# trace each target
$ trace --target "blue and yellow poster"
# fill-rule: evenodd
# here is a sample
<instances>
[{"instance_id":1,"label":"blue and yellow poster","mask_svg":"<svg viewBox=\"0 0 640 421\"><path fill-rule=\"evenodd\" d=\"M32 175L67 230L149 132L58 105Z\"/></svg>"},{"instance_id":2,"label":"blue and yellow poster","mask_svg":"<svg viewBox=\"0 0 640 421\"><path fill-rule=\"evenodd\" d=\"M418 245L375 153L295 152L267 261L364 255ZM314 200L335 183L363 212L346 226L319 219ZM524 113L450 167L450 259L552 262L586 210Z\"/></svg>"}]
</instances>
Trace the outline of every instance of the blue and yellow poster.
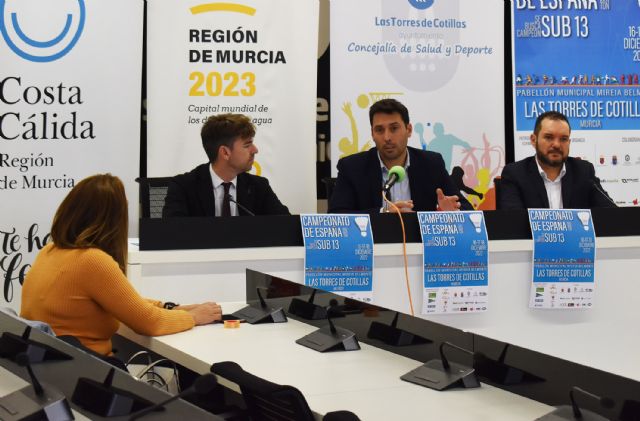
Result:
<instances>
[{"instance_id":1,"label":"blue and yellow poster","mask_svg":"<svg viewBox=\"0 0 640 421\"><path fill-rule=\"evenodd\" d=\"M338 215L306 214L301 216L301 221L305 252L305 285L316 288L338 293L346 297L369 302L372 298L373 248L373 239L370 222L368 215Z\"/></svg>"},{"instance_id":2,"label":"blue and yellow poster","mask_svg":"<svg viewBox=\"0 0 640 421\"><path fill-rule=\"evenodd\" d=\"M418 217L423 243L423 299L422 314L466 313L487 311L488 305L488 239L482 211L471 212L419 212Z\"/></svg>"},{"instance_id":3,"label":"blue and yellow poster","mask_svg":"<svg viewBox=\"0 0 640 421\"><path fill-rule=\"evenodd\" d=\"M571 309L590 308L593 304L594 288L595 235L590 210L553 209L529 209L529 219L534 242L533 255L533 279L530 296L530 308L550 308Z\"/></svg>"}]
</instances>

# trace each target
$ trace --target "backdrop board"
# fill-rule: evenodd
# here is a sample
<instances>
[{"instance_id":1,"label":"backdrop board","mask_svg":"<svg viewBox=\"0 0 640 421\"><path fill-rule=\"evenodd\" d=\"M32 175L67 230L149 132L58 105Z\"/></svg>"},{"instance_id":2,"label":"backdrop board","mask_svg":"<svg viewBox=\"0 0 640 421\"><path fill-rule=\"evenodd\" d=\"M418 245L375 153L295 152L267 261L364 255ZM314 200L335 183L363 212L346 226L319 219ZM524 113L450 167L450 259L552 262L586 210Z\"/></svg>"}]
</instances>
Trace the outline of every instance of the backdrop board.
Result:
<instances>
[{"instance_id":1,"label":"backdrop board","mask_svg":"<svg viewBox=\"0 0 640 421\"><path fill-rule=\"evenodd\" d=\"M372 103L383 98L396 98L408 107L414 129L408 145L438 152L443 156L447 168L474 206L484 209L494 209L493 177L500 174L504 161L503 82L504 66L503 31L503 2L494 0L481 1L465 0L377 0L333 0L331 4L331 95L333 107L331 111L333 175L337 172L335 165L340 158L372 147L368 109Z\"/></svg>"},{"instance_id":2,"label":"backdrop board","mask_svg":"<svg viewBox=\"0 0 640 421\"><path fill-rule=\"evenodd\" d=\"M640 3L636 0L545 1L541 0L514 0L513 5L513 49L515 142L514 149L516 160L532 155L534 151L529 140L537 116L546 111L555 110L566 114L572 128L570 155L592 161L603 186L619 206L636 206L640 197L638 172L640 168L640 135L638 123L640 116L640 90L638 65L640 61Z\"/></svg>"},{"instance_id":3,"label":"backdrop board","mask_svg":"<svg viewBox=\"0 0 640 421\"><path fill-rule=\"evenodd\" d=\"M182 1L150 0L148 4L148 83L148 176L168 176L188 171L207 160L200 139L201 123L210 115L233 112L245 114L252 118L257 130L255 139L259 152L251 172L268 178L275 192L292 213L312 212L316 209L315 176L315 136L318 21L318 2L314 0L249 0L238 3L204 3L197 0ZM291 183L291 174L296 176L296 183Z\"/></svg>"},{"instance_id":4,"label":"backdrop board","mask_svg":"<svg viewBox=\"0 0 640 421\"><path fill-rule=\"evenodd\" d=\"M1 305L19 309L22 281L37 252L47 242L53 214L64 196L82 178L97 173L109 172L120 177L125 184L130 201L136 202L138 191L134 179L139 174L140 110L143 2L127 0L0 0L0 129L0 189L2 197L0 211L0 272L2 287ZM137 233L137 207L130 206L130 233Z\"/></svg>"}]
</instances>

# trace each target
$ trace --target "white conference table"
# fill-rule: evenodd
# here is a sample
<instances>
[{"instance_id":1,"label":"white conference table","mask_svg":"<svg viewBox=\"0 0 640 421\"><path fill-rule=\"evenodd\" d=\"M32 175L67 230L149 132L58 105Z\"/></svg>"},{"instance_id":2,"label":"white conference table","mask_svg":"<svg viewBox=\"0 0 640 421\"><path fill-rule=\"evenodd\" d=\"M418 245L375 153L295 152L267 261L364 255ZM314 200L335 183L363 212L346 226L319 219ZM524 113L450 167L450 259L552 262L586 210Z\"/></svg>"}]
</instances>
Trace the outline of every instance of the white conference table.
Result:
<instances>
[{"instance_id":1,"label":"white conference table","mask_svg":"<svg viewBox=\"0 0 640 421\"><path fill-rule=\"evenodd\" d=\"M412 243L407 246L409 276L416 316L449 326L635 380L640 382L640 358L631 350L640 349L640 335L636 334L640 308L635 302L640 294L640 284L637 279L640 268L640 236L597 238L595 271L596 289L594 307L587 310L551 310L529 309L528 302L532 269L532 240L505 240L489 242L489 310L483 313L427 316L420 315L422 275L422 244ZM148 251L138 251L135 239L129 253L128 274L136 289L146 296L166 301L185 303L207 300L226 301L240 301L245 299L245 269L249 268L299 283L304 283L304 247L290 247ZM405 313L410 313L405 285L401 244L376 244L374 250L374 304Z\"/></svg>"},{"instance_id":2,"label":"white conference table","mask_svg":"<svg viewBox=\"0 0 640 421\"><path fill-rule=\"evenodd\" d=\"M475 389L462 389L439 392L400 380L400 376L419 366L420 362L361 343L362 350L357 351L320 353L297 344L295 340L315 330L313 326L289 318L288 323L251 325L244 323L237 329L226 329L220 324L200 326L188 331L160 337L148 337L137 334L123 326L117 333L198 373L208 373L213 362L234 361L249 372L276 383L295 386L303 393L315 414L322 414L338 410L351 410L364 421L389 420L407 420L424 418L456 421L484 419L498 421L532 420L551 411L552 407L485 384ZM227 303L222 305L225 313L232 312L245 305L241 303Z\"/></svg>"}]
</instances>

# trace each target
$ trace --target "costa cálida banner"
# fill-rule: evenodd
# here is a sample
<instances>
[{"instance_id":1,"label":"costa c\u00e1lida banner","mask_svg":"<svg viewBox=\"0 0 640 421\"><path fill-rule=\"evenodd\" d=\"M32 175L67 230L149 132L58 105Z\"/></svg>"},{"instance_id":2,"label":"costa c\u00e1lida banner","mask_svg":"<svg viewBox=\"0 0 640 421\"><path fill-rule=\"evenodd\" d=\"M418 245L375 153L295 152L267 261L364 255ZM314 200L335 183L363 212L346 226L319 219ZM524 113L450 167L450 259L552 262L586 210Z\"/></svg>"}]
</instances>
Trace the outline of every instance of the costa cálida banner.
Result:
<instances>
[{"instance_id":1,"label":"costa c\u00e1lida banner","mask_svg":"<svg viewBox=\"0 0 640 421\"><path fill-rule=\"evenodd\" d=\"M0 305L19 309L22 282L36 254L48 241L52 217L62 199L79 180L91 174L109 172L120 177L125 184L130 202L137 202L137 187L134 180L139 172L140 104L143 11L143 2L127 0L0 0L0 190L1 194L0 219L0 280L2 287ZM131 232L137 232L137 207L130 206Z\"/></svg>"}]
</instances>

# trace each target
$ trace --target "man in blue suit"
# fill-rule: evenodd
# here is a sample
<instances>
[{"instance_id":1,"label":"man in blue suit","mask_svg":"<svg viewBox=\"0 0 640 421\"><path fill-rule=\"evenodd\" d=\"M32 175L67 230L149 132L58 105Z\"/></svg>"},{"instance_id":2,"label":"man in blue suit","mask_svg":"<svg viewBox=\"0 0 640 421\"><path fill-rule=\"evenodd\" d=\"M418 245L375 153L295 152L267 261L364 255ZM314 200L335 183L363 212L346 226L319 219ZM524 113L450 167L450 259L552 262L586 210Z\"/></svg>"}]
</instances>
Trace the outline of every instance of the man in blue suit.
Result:
<instances>
[{"instance_id":1,"label":"man in blue suit","mask_svg":"<svg viewBox=\"0 0 640 421\"><path fill-rule=\"evenodd\" d=\"M403 212L446 210L473 210L471 204L461 195L446 170L442 156L436 152L425 151L407 146L412 130L407 108L396 99L383 99L373 104L369 111L372 137L376 146L368 151L359 153L340 159L337 165L338 177L329 204L329 213L375 213L383 211L382 190L390 169L394 166L403 166L408 176L404 181L396 183L390 190L391 201Z\"/></svg>"}]
</instances>

